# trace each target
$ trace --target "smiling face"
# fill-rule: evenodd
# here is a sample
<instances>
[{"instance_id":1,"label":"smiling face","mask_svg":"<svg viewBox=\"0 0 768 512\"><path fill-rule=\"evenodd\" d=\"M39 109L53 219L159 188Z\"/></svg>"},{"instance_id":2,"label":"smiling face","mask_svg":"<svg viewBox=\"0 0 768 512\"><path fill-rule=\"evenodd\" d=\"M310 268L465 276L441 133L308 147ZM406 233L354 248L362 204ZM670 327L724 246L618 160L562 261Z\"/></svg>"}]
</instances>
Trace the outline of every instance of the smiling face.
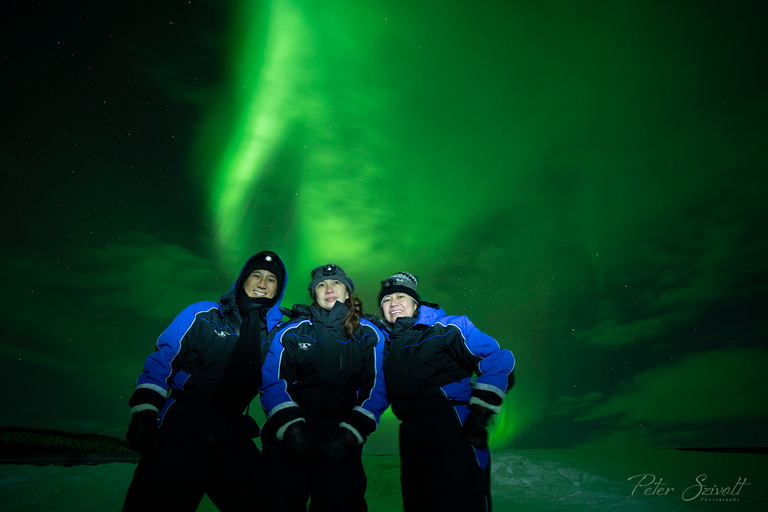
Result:
<instances>
[{"instance_id":1,"label":"smiling face","mask_svg":"<svg viewBox=\"0 0 768 512\"><path fill-rule=\"evenodd\" d=\"M345 284L340 281L333 279L328 279L320 282L315 287L315 301L322 309L331 310L335 302L339 300L342 304L349 296L349 294Z\"/></svg>"},{"instance_id":2,"label":"smiling face","mask_svg":"<svg viewBox=\"0 0 768 512\"><path fill-rule=\"evenodd\" d=\"M255 269L245 281L243 285L243 289L248 296L252 298L274 298L277 292L277 278L272 272L262 269Z\"/></svg>"},{"instance_id":3,"label":"smiling face","mask_svg":"<svg viewBox=\"0 0 768 512\"><path fill-rule=\"evenodd\" d=\"M409 295L401 292L397 292L386 296L382 300L382 312L387 322L393 325L397 318L404 317L413 317L418 305Z\"/></svg>"}]
</instances>

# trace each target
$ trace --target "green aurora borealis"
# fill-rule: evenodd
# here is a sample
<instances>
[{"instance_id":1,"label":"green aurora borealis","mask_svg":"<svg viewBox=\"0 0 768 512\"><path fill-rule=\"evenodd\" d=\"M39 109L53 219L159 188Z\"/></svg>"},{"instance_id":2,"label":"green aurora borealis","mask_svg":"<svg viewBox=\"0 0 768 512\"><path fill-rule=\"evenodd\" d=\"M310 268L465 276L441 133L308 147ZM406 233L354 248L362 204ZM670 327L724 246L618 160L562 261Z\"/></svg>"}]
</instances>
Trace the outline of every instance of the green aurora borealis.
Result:
<instances>
[{"instance_id":1,"label":"green aurora borealis","mask_svg":"<svg viewBox=\"0 0 768 512\"><path fill-rule=\"evenodd\" d=\"M3 305L8 317L0 346L2 424L124 435L128 420L127 397L158 335L184 306L227 291L246 258L258 250L276 250L289 269L285 306L306 301L310 268L329 262L341 264L353 278L367 311L374 312L379 280L403 269L419 276L421 297L469 319L515 354L517 382L493 431L495 446L565 447L594 442L624 446L766 446L768 341L767 187L768 49L763 31L765 9L746 2L443 2L215 2L209 1L88 5L76 12L61 6L24 5L20 18L4 29L3 136L0 151L6 182L3 195ZM389 414L370 440L370 451L396 451L396 420Z\"/></svg>"}]
</instances>

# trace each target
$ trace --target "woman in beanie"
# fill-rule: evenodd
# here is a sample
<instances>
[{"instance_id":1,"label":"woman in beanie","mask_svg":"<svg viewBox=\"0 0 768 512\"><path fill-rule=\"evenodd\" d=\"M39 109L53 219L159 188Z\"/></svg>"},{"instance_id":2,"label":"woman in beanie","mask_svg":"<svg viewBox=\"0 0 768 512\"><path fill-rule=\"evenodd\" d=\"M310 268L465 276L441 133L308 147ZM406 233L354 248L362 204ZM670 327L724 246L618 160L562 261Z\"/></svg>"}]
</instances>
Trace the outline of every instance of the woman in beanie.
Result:
<instances>
[{"instance_id":1,"label":"woman in beanie","mask_svg":"<svg viewBox=\"0 0 768 512\"><path fill-rule=\"evenodd\" d=\"M274 252L262 251L247 260L230 291L220 296L218 302L206 301L193 304L184 309L158 338L156 349L147 359L130 400L131 420L127 435L128 444L142 454L126 497L124 511L148 511L157 510L196 511L205 493L220 511L252 511L257 488L260 453L253 439L259 435L259 427L250 415L244 413L261 386L261 367L269 332L276 329L283 316L280 307L286 280L286 272L281 260Z\"/></svg>"},{"instance_id":2,"label":"woman in beanie","mask_svg":"<svg viewBox=\"0 0 768 512\"><path fill-rule=\"evenodd\" d=\"M418 282L415 276L407 272L399 272L384 280L379 298L388 338L384 365L388 394L394 413L401 421L399 438L401 462L401 482L404 511L453 511L470 512L491 510L490 479L490 461L486 427L492 415L501 411L502 400L511 384L514 358L511 352L501 348L494 339L478 330L466 316L448 316L438 305L422 302L417 291Z\"/></svg>"},{"instance_id":3,"label":"woman in beanie","mask_svg":"<svg viewBox=\"0 0 768 512\"><path fill-rule=\"evenodd\" d=\"M377 428L381 413L388 407L382 368L384 337L377 327L364 317L360 300L352 295L354 283L339 265L327 264L312 270L309 291L312 302L308 317L296 319L275 334L263 368L264 373L262 403L268 419L262 434L264 464L269 468L265 483L269 491L265 497L267 511L305 511L309 498L311 511L367 511L364 495L367 483L361 459L362 446L368 435Z\"/></svg>"}]
</instances>

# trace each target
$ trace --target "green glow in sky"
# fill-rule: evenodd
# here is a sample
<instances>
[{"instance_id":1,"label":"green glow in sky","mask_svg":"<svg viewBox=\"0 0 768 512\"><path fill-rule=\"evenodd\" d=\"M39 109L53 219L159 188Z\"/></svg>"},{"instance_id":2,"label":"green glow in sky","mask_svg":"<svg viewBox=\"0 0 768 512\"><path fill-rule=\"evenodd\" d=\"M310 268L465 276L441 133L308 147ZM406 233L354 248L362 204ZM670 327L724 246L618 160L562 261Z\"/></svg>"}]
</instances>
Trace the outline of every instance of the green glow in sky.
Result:
<instances>
[{"instance_id":1,"label":"green glow in sky","mask_svg":"<svg viewBox=\"0 0 768 512\"><path fill-rule=\"evenodd\" d=\"M693 60L700 60L663 20L655 20L655 30L666 35L649 40L636 23L655 17L634 4L594 12L565 4L549 12L497 5L468 8L452 3L437 11L424 7L350 3L346 6L276 1L256 9L244 2L238 26L240 46L233 53L231 122L221 118L217 124L231 127L231 138L220 158L210 202L215 211L217 247L228 267L244 259L256 243L279 251L301 284L311 268L330 261L340 263L361 285L358 294L370 305L380 279L399 269L418 274L424 295L450 312L466 314L525 362L527 349L546 352L553 336L592 346L630 346L671 333L706 307L708 288L688 298L684 310L667 307L695 292L680 286L673 299L668 279L645 283L657 267L673 264L678 281L706 282L713 267L706 263L688 266L657 257L681 239L655 237L656 227L680 218L681 198L695 188L697 195L688 208L709 200L722 185L715 174L698 171L712 159L706 156L707 120L686 119L687 111L668 112L679 96L707 104ZM491 440L503 446L552 410L546 389L523 377L511 393ZM579 371L541 362L535 381L559 382L575 400L590 403L595 398ZM713 248L738 234L715 224L706 229ZM621 312L629 289L644 298L631 315ZM302 284L288 291L287 302L307 302ZM696 26L688 35L700 43L706 31ZM695 126L682 138L679 124Z\"/></svg>"},{"instance_id":2,"label":"green glow in sky","mask_svg":"<svg viewBox=\"0 0 768 512\"><path fill-rule=\"evenodd\" d=\"M243 7L244 34L240 48L235 53L232 90L236 91L238 115L226 152L222 155L211 197L215 215L218 246L226 261L240 261L254 234L264 233L257 225L265 221L258 206L271 199L260 191L262 178L281 151L301 154L301 169L278 171L293 174L296 199L293 243L286 244L295 268L307 269L329 261L340 261L352 275L371 275L377 281L392 271L393 260L408 265L425 246L441 252L453 251L454 237L473 222L482 205L501 208L504 191L486 180L477 169L463 169L457 161L439 170L440 180L418 178L434 171L428 163L425 169L411 168L398 153L394 130L409 129L392 125L389 119L403 114L401 102L414 100L395 96L383 84L379 60L382 48L392 43L398 29L408 28L409 20L389 20L384 11L362 6L342 10L298 2L275 1L257 10L247 1ZM511 441L514 429L506 427L493 429L492 443L499 445ZM408 59L407 72L422 65L418 44ZM387 227L390 223L409 226L408 233ZM454 187L459 182L462 198L456 202ZM395 421L386 415L384 421Z\"/></svg>"},{"instance_id":3,"label":"green glow in sky","mask_svg":"<svg viewBox=\"0 0 768 512\"><path fill-rule=\"evenodd\" d=\"M238 246L241 238L247 238L254 223L254 219L247 220L252 204L265 199L258 191L259 181L265 166L274 155L294 120L301 112L298 90L303 85L301 63L303 58L301 49L307 46L307 29L300 10L292 2L275 1L270 3L243 2L241 15L245 26L240 48L235 51L234 64L235 72L232 87L236 111L240 117L232 120L230 139L220 160L211 197L217 240L222 252Z\"/></svg>"},{"instance_id":4,"label":"green glow in sky","mask_svg":"<svg viewBox=\"0 0 768 512\"><path fill-rule=\"evenodd\" d=\"M758 2L730 5L693 1L471 2L339 1L203 2L158 4L150 12L113 2L85 11L25 2L27 21L8 28L7 76L3 117L9 128L0 142L0 160L11 178L3 202L3 307L14 315L0 342L1 384L0 408L6 424L124 434L132 385L159 334L188 303L215 299L231 285L247 256L267 248L279 253L288 268L286 304L306 303L310 269L328 262L340 264L355 281L366 311L374 313L380 280L401 269L418 275L422 299L440 304L449 314L464 314L517 357L516 382L491 433L492 446L564 447L593 442L649 447L764 445L768 405L753 391L765 389L767 246L765 234L768 49L764 34L765 7ZM371 441L385 447L396 436L395 419L388 413Z\"/></svg>"}]
</instances>

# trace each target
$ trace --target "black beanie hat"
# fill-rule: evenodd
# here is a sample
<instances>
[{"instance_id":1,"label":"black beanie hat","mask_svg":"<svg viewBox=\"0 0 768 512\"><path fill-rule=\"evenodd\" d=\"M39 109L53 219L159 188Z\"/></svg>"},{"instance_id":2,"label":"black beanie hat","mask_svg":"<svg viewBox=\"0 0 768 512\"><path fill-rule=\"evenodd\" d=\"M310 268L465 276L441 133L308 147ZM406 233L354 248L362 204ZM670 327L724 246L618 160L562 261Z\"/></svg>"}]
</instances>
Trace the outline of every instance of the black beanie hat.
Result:
<instances>
[{"instance_id":1,"label":"black beanie hat","mask_svg":"<svg viewBox=\"0 0 768 512\"><path fill-rule=\"evenodd\" d=\"M282 294L285 276L284 265L276 253L269 251L263 251L258 253L249 259L244 266L236 285L236 291L239 292L245 282L254 270L261 269L266 270L274 274L277 280L277 285L276 298Z\"/></svg>"},{"instance_id":2,"label":"black beanie hat","mask_svg":"<svg viewBox=\"0 0 768 512\"><path fill-rule=\"evenodd\" d=\"M418 282L417 278L413 274L406 272L399 272L382 281L382 289L379 295L379 299L380 307L385 296L399 292L404 293L411 297L417 304L420 303L420 298L417 292Z\"/></svg>"}]
</instances>

